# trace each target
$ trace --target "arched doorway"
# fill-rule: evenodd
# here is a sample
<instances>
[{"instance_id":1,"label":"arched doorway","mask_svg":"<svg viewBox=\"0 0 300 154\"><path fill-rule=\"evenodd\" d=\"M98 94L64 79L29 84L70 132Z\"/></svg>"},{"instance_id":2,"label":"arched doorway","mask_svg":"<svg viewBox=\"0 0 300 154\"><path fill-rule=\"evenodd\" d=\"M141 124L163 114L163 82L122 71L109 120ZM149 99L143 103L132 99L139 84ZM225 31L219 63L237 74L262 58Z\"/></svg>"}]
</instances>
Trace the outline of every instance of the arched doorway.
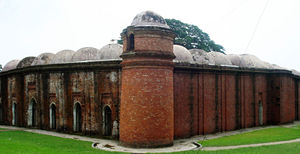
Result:
<instances>
[{"instance_id":1,"label":"arched doorway","mask_svg":"<svg viewBox=\"0 0 300 154\"><path fill-rule=\"evenodd\" d=\"M35 127L37 123L36 124L37 118L37 104L35 100L33 99L32 99L29 105L28 112L28 126L30 126Z\"/></svg>"},{"instance_id":2,"label":"arched doorway","mask_svg":"<svg viewBox=\"0 0 300 154\"><path fill-rule=\"evenodd\" d=\"M79 103L75 103L73 110L73 128L75 132L77 132L81 131L82 120L81 115L81 107Z\"/></svg>"},{"instance_id":3,"label":"arched doorway","mask_svg":"<svg viewBox=\"0 0 300 154\"><path fill-rule=\"evenodd\" d=\"M17 120L17 107L16 103L13 103L12 108L12 125L16 125L17 121L16 118Z\"/></svg>"},{"instance_id":4,"label":"arched doorway","mask_svg":"<svg viewBox=\"0 0 300 154\"><path fill-rule=\"evenodd\" d=\"M50 107L50 128L52 129L56 129L56 108L55 104L51 104Z\"/></svg>"},{"instance_id":5,"label":"arched doorway","mask_svg":"<svg viewBox=\"0 0 300 154\"><path fill-rule=\"evenodd\" d=\"M109 106L105 106L104 111L104 117L103 115L104 120L103 118L104 124L104 135L107 136L111 136L112 134L112 112Z\"/></svg>"}]
</instances>

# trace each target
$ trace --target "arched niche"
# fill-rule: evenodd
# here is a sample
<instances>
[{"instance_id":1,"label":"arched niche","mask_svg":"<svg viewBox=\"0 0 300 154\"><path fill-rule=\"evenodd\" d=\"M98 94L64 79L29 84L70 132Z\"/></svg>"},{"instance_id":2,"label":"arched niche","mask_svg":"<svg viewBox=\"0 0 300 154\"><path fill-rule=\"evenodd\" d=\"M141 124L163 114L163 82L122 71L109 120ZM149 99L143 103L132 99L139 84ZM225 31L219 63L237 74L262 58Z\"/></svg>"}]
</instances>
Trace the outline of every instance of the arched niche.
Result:
<instances>
[{"instance_id":1,"label":"arched niche","mask_svg":"<svg viewBox=\"0 0 300 154\"><path fill-rule=\"evenodd\" d=\"M103 130L104 136L111 136L112 134L112 111L110 107L109 106L105 106L103 109Z\"/></svg>"},{"instance_id":2,"label":"arched niche","mask_svg":"<svg viewBox=\"0 0 300 154\"><path fill-rule=\"evenodd\" d=\"M17 104L15 101L12 105L12 125L16 125L17 123Z\"/></svg>"},{"instance_id":3,"label":"arched niche","mask_svg":"<svg viewBox=\"0 0 300 154\"><path fill-rule=\"evenodd\" d=\"M50 128L52 129L56 129L56 105L53 103L51 103L49 109L49 118Z\"/></svg>"},{"instance_id":4,"label":"arched niche","mask_svg":"<svg viewBox=\"0 0 300 154\"><path fill-rule=\"evenodd\" d=\"M79 132L81 131L82 121L82 113L81 115L82 111L81 106L79 102L76 102L73 107L73 129L75 132Z\"/></svg>"},{"instance_id":5,"label":"arched niche","mask_svg":"<svg viewBox=\"0 0 300 154\"><path fill-rule=\"evenodd\" d=\"M35 99L33 98L32 98L29 104L28 109L28 120L27 122L28 126L35 127L37 126L37 103Z\"/></svg>"}]
</instances>

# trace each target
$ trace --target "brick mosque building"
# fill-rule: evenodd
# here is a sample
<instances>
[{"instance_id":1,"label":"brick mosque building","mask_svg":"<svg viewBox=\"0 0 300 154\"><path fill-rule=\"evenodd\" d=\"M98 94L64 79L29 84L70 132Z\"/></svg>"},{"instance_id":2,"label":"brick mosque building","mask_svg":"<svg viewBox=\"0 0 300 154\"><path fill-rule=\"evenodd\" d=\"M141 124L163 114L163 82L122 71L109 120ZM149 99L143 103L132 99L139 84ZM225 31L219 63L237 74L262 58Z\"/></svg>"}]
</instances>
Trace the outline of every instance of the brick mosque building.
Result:
<instances>
[{"instance_id":1,"label":"brick mosque building","mask_svg":"<svg viewBox=\"0 0 300 154\"><path fill-rule=\"evenodd\" d=\"M88 47L79 49L78 51L64 50L54 54L45 52L37 57L27 57L21 60L13 60L6 64L0 74L0 124L41 129L103 137L117 138L124 146L141 147L155 147L172 145L174 139L258 126L265 125L288 123L300 119L299 105L300 101L300 77L296 71L290 71L262 61L252 55L226 55L215 52L207 53L198 49L188 50L181 46L173 44L175 35L162 17L150 11L146 11L137 15L130 26L122 32L123 46L118 44L109 44L100 49Z\"/></svg>"}]
</instances>

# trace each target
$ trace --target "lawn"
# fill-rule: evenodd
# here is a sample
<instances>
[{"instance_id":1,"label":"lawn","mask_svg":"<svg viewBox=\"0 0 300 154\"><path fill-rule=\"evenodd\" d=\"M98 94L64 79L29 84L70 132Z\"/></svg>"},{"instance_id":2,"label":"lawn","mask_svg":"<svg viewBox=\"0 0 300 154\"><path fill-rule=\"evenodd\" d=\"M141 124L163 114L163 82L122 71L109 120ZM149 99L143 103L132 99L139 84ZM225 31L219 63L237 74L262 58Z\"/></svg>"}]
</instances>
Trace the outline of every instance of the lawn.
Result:
<instances>
[{"instance_id":1,"label":"lawn","mask_svg":"<svg viewBox=\"0 0 300 154\"><path fill-rule=\"evenodd\" d=\"M298 138L300 138L300 130L296 128L277 127L273 128L270 128L259 130L254 131L240 134L230 136L226 136L214 139L202 141L198 142L204 146L222 146L239 145L250 144L261 143L272 142L290 140Z\"/></svg>"},{"instance_id":2,"label":"lawn","mask_svg":"<svg viewBox=\"0 0 300 154\"><path fill-rule=\"evenodd\" d=\"M116 153L114 152L109 152L91 148L91 142L82 141L51 136L32 133L28 132L20 131L8 130L10 131L0 131L0 154L15 153L52 153L58 154L63 153L70 153L74 154L81 153ZM280 154L285 153L299 153L300 149L300 142L296 143L292 143L279 145L266 146L251 148L244 148L231 150L213 151L194 151L178 152L176 153L193 154L199 154L232 153L276 153ZM272 138L277 140L278 138L283 139L279 136L290 136L294 134L299 137L300 133L295 133L293 130L300 132L299 129L293 128L276 127L276 129L272 128L241 134L238 139L236 135L230 136L229 140L225 136L226 142L235 143L230 139L238 140L244 142L247 140L244 138L252 138L256 136L256 138L262 138L258 134L268 138ZM225 138L216 139L205 141L208 143L214 141L218 143L223 143L219 141L221 141ZM248 139L254 143L255 139ZM262 141L262 139L258 139L257 141ZM253 135L252 133L257 134ZM288 139L284 138L286 140Z\"/></svg>"},{"instance_id":3,"label":"lawn","mask_svg":"<svg viewBox=\"0 0 300 154\"><path fill-rule=\"evenodd\" d=\"M1 132L0 133L0 153L6 154L11 153L52 153L58 154L63 153L73 153L71 154L78 153L112 153L110 152L103 151L95 149L91 148L92 143L90 142L80 141L71 139L67 139L58 137L51 136L32 133L28 132L20 131L3 131Z\"/></svg>"},{"instance_id":4,"label":"lawn","mask_svg":"<svg viewBox=\"0 0 300 154\"><path fill-rule=\"evenodd\" d=\"M293 127L296 128L300 129L300 125L296 125L296 126Z\"/></svg>"},{"instance_id":5,"label":"lawn","mask_svg":"<svg viewBox=\"0 0 300 154\"><path fill-rule=\"evenodd\" d=\"M265 146L258 147L244 148L237 149L231 150L213 151L194 151L178 152L175 154L241 154L239 153L246 154L295 154L299 153L300 149L300 144L298 141L297 143L293 143L277 145Z\"/></svg>"}]
</instances>

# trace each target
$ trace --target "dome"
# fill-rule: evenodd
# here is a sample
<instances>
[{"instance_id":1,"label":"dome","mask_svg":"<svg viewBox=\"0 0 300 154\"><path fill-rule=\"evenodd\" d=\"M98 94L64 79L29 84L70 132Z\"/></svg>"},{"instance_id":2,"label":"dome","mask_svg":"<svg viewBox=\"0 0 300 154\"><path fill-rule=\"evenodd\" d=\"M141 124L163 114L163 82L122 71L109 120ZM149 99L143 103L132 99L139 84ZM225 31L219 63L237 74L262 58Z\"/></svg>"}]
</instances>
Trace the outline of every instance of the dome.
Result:
<instances>
[{"instance_id":1,"label":"dome","mask_svg":"<svg viewBox=\"0 0 300 154\"><path fill-rule=\"evenodd\" d=\"M201 49L191 49L189 50L195 63L202 64L215 64L214 60L213 59L210 55L207 54L209 53Z\"/></svg>"},{"instance_id":2,"label":"dome","mask_svg":"<svg viewBox=\"0 0 300 154\"><path fill-rule=\"evenodd\" d=\"M300 76L300 72L294 69L290 70L292 71L292 74L299 76Z\"/></svg>"},{"instance_id":3,"label":"dome","mask_svg":"<svg viewBox=\"0 0 300 154\"><path fill-rule=\"evenodd\" d=\"M167 24L164 18L157 14L151 11L145 11L136 15L131 24L131 26L138 27L146 27L148 26L166 28L170 29L170 28Z\"/></svg>"},{"instance_id":4,"label":"dome","mask_svg":"<svg viewBox=\"0 0 300 154\"><path fill-rule=\"evenodd\" d=\"M13 60L9 61L3 68L2 71L8 71L14 69L16 69L18 64L20 61L21 60Z\"/></svg>"},{"instance_id":5,"label":"dome","mask_svg":"<svg viewBox=\"0 0 300 154\"><path fill-rule=\"evenodd\" d=\"M228 53L227 58L231 61L232 65L240 66L241 64L241 57L239 55L235 54L229 54Z\"/></svg>"},{"instance_id":6,"label":"dome","mask_svg":"<svg viewBox=\"0 0 300 154\"><path fill-rule=\"evenodd\" d=\"M91 47L85 47L78 50L78 51L73 54L72 58L72 62L84 61L93 60L100 60L101 58L101 54L99 50L95 48Z\"/></svg>"},{"instance_id":7,"label":"dome","mask_svg":"<svg viewBox=\"0 0 300 154\"><path fill-rule=\"evenodd\" d=\"M275 64L271 64L267 63L268 64L270 69L287 69L285 68Z\"/></svg>"},{"instance_id":8,"label":"dome","mask_svg":"<svg viewBox=\"0 0 300 154\"><path fill-rule=\"evenodd\" d=\"M208 55L210 55L213 59L213 60L215 63L215 65L232 65L231 61L229 60L225 54L219 52L211 51L213 52L209 52Z\"/></svg>"},{"instance_id":9,"label":"dome","mask_svg":"<svg viewBox=\"0 0 300 154\"><path fill-rule=\"evenodd\" d=\"M51 60L51 64L62 63L67 63L72 62L72 57L75 52L76 51L68 50L63 50L58 52L57 52Z\"/></svg>"},{"instance_id":10,"label":"dome","mask_svg":"<svg viewBox=\"0 0 300 154\"><path fill-rule=\"evenodd\" d=\"M18 63L17 68L19 68L31 66L32 63L36 57L30 56L31 57L26 57L24 58Z\"/></svg>"},{"instance_id":11,"label":"dome","mask_svg":"<svg viewBox=\"0 0 300 154\"><path fill-rule=\"evenodd\" d=\"M265 62L260 60L260 59L253 55L246 54L242 54L241 56L240 54L241 60L241 62L240 67L255 68L270 68L270 66Z\"/></svg>"},{"instance_id":12,"label":"dome","mask_svg":"<svg viewBox=\"0 0 300 154\"><path fill-rule=\"evenodd\" d=\"M174 62L180 62L178 63L182 62L193 63L193 59L191 54L185 47L178 45L174 45L173 47L173 51L176 57L174 60Z\"/></svg>"},{"instance_id":13,"label":"dome","mask_svg":"<svg viewBox=\"0 0 300 154\"><path fill-rule=\"evenodd\" d=\"M123 50L123 46L119 44L109 44L107 45L106 45L100 49L101 59L114 59L121 60L120 55L121 55Z\"/></svg>"},{"instance_id":14,"label":"dome","mask_svg":"<svg viewBox=\"0 0 300 154\"><path fill-rule=\"evenodd\" d=\"M43 53L41 54L35 58L31 65L41 65L50 64L51 59L55 56L54 55L53 53Z\"/></svg>"}]
</instances>

